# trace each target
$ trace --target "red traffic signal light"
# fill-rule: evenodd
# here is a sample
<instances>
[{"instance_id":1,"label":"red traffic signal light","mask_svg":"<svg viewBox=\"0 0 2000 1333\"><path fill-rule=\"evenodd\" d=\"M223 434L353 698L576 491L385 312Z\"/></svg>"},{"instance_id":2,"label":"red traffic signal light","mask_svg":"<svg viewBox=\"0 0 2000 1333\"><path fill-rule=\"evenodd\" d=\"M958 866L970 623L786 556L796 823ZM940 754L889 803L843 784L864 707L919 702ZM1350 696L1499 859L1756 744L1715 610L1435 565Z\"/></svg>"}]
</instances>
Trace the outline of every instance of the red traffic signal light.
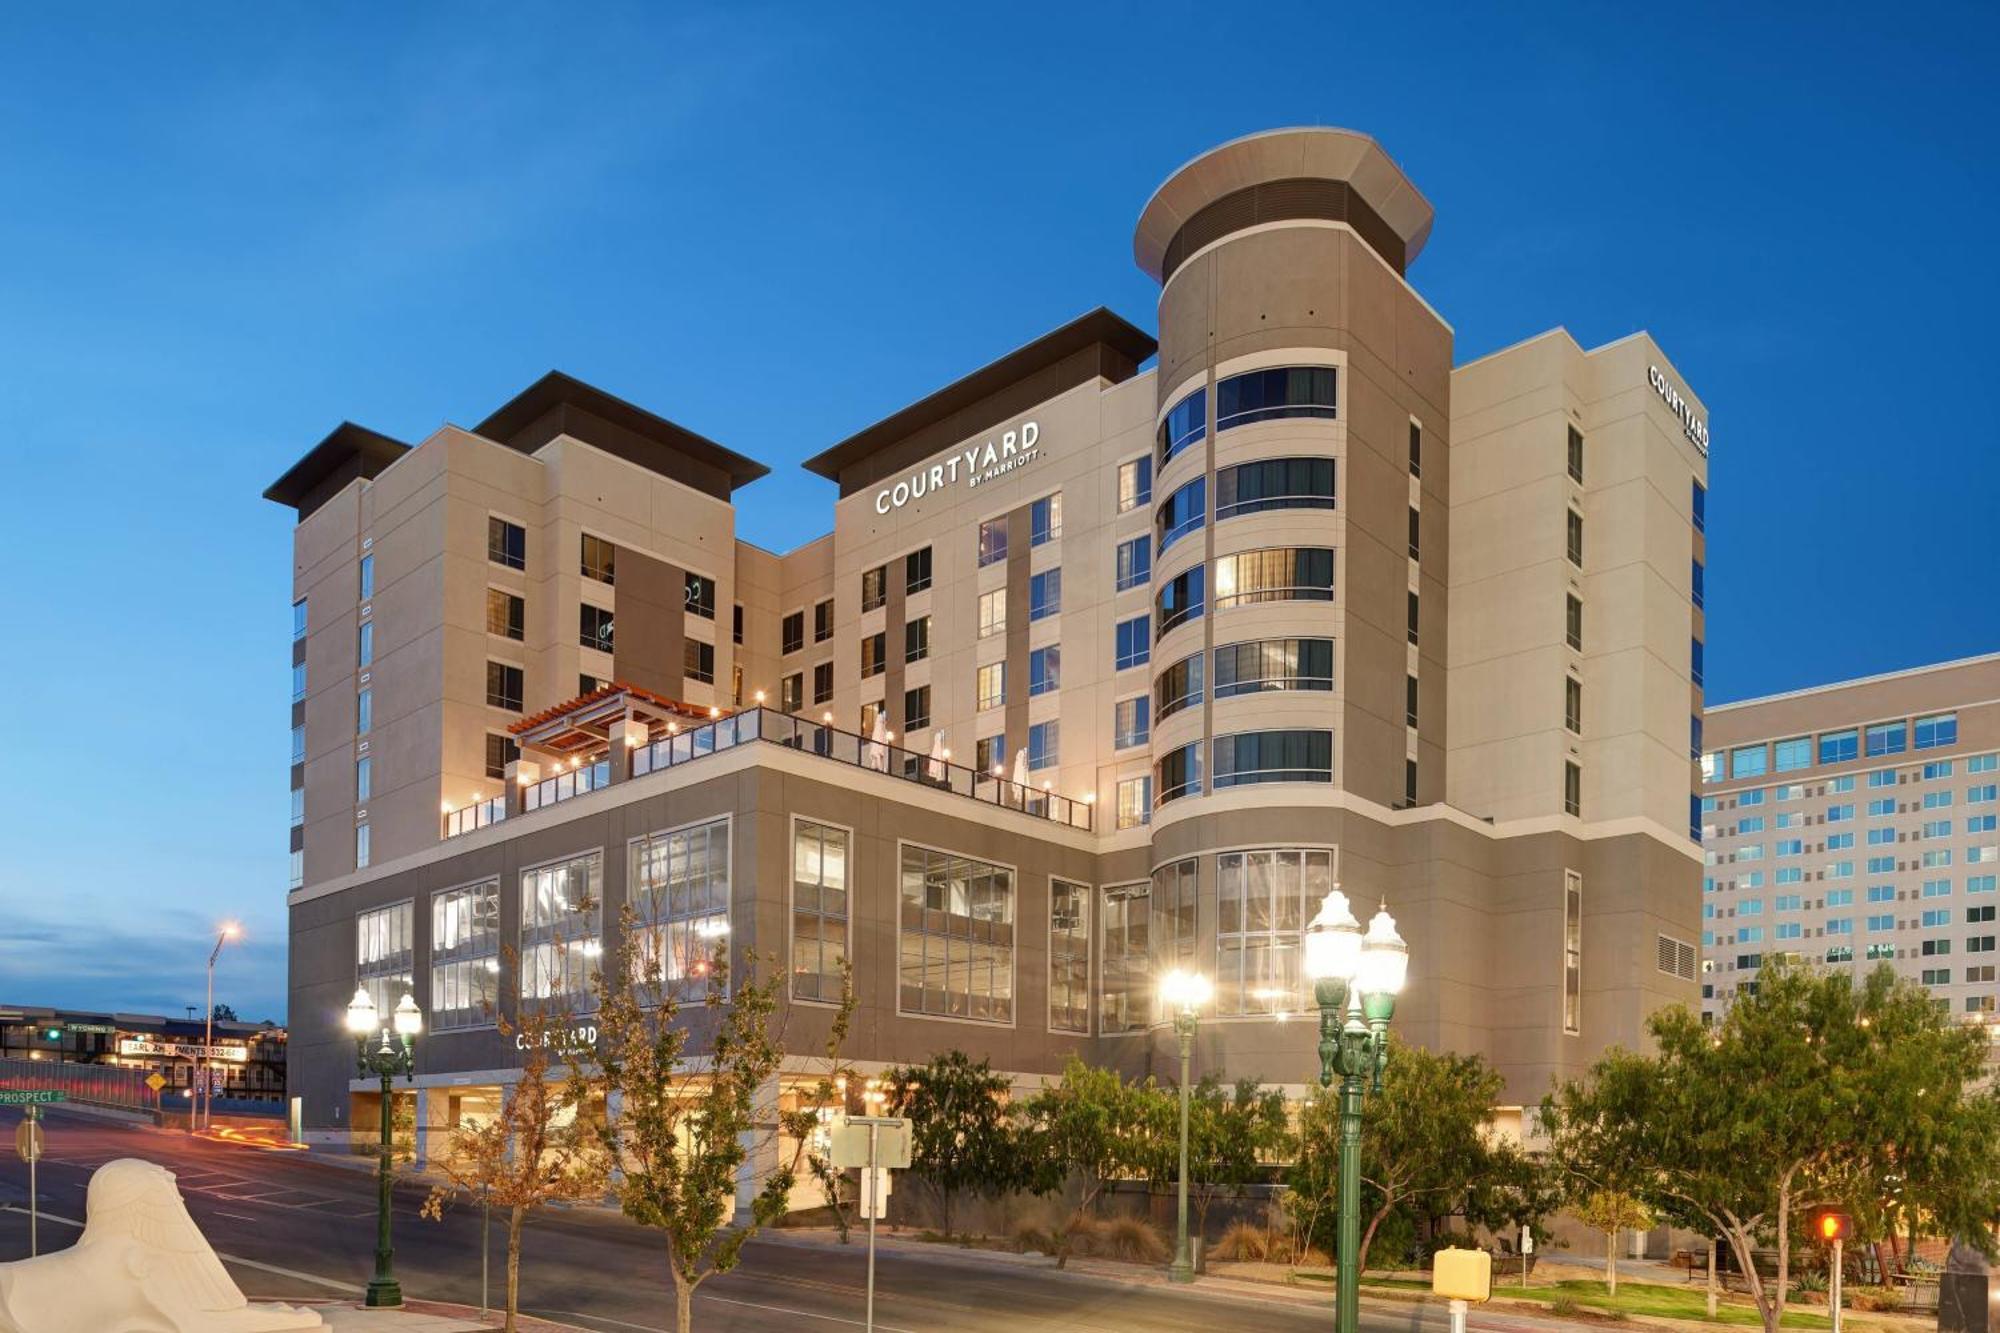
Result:
<instances>
[{"instance_id":1,"label":"red traffic signal light","mask_svg":"<svg viewBox=\"0 0 2000 1333\"><path fill-rule=\"evenodd\" d=\"M1815 1215L1813 1223L1815 1234L1824 1243L1843 1241L1848 1238L1851 1232L1851 1219L1848 1214L1834 1209L1823 1209Z\"/></svg>"}]
</instances>

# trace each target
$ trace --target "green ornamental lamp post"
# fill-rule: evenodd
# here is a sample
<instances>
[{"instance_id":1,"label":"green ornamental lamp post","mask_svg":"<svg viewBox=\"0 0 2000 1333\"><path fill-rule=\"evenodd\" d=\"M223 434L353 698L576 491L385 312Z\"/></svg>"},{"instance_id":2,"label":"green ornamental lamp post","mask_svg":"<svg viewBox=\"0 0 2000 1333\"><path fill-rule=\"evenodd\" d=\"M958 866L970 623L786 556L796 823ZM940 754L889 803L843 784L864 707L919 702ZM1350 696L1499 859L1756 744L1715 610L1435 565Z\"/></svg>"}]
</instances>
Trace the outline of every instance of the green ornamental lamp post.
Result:
<instances>
[{"instance_id":1,"label":"green ornamental lamp post","mask_svg":"<svg viewBox=\"0 0 2000 1333\"><path fill-rule=\"evenodd\" d=\"M1176 1254L1169 1268L1169 1280L1181 1283L1192 1282L1195 1276L1189 1237L1188 1212L1190 1074L1192 1049L1201 1007L1209 1001L1212 990L1209 980L1201 974L1175 969L1161 979L1160 992L1163 1004L1172 1014L1180 1050L1178 1210Z\"/></svg>"},{"instance_id":2,"label":"green ornamental lamp post","mask_svg":"<svg viewBox=\"0 0 2000 1333\"><path fill-rule=\"evenodd\" d=\"M362 1076L377 1075L381 1083L381 1120L378 1174L378 1229L374 1274L366 1288L366 1307L400 1307L403 1302L400 1286L393 1274L391 1236L393 1100L393 1078L398 1074L413 1080L415 1038L421 1029L421 1013L413 996L406 993L394 1011L391 1025L380 1025L378 1009L365 986L359 988L347 1009L347 1027L355 1038L358 1070ZM371 1050L370 1043L379 1030L380 1046Z\"/></svg>"},{"instance_id":3,"label":"green ornamental lamp post","mask_svg":"<svg viewBox=\"0 0 2000 1333\"><path fill-rule=\"evenodd\" d=\"M1379 1092L1387 1055L1388 1026L1407 973L1408 952L1384 903L1364 935L1344 893L1337 889L1329 892L1303 934L1303 969L1314 985L1320 1016L1321 1085L1328 1088L1339 1074L1340 1154L1336 1312L1336 1333L1358 1333L1361 1113L1368 1092Z\"/></svg>"}]
</instances>

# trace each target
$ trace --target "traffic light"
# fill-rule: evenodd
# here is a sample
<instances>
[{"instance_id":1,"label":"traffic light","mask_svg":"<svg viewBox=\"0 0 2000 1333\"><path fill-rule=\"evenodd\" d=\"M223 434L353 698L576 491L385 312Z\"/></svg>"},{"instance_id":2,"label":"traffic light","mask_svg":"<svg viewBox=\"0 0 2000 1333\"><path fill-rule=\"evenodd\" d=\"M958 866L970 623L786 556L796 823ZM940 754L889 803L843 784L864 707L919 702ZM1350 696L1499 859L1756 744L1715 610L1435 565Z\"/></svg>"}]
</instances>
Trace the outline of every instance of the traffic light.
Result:
<instances>
[{"instance_id":1,"label":"traffic light","mask_svg":"<svg viewBox=\"0 0 2000 1333\"><path fill-rule=\"evenodd\" d=\"M1815 1234L1822 1243L1830 1244L1849 1238L1851 1231L1851 1217L1844 1212L1828 1208L1816 1213L1813 1224Z\"/></svg>"},{"instance_id":2,"label":"traffic light","mask_svg":"<svg viewBox=\"0 0 2000 1333\"><path fill-rule=\"evenodd\" d=\"M62 1028L53 1026L44 1029L42 1033L44 1040L51 1042L59 1042L62 1038L63 1032Z\"/></svg>"}]
</instances>

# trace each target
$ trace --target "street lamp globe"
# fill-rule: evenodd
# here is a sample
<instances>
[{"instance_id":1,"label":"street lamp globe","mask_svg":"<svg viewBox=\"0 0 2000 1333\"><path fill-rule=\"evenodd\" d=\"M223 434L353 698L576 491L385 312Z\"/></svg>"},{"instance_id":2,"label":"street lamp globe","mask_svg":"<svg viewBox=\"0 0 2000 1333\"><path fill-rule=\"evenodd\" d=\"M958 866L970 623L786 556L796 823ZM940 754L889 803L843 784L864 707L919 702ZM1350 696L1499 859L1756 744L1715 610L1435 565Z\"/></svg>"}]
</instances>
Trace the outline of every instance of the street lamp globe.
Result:
<instances>
[{"instance_id":1,"label":"street lamp globe","mask_svg":"<svg viewBox=\"0 0 2000 1333\"><path fill-rule=\"evenodd\" d=\"M1197 972L1176 969L1163 976L1160 985L1161 1000L1171 1011L1194 1014L1207 1004L1212 994L1212 985L1208 978Z\"/></svg>"},{"instance_id":2,"label":"street lamp globe","mask_svg":"<svg viewBox=\"0 0 2000 1333\"><path fill-rule=\"evenodd\" d=\"M1357 978L1358 986L1364 997L1374 996L1393 997L1400 993L1406 979L1408 964L1408 949L1385 905L1372 918L1360 949Z\"/></svg>"},{"instance_id":3,"label":"street lamp globe","mask_svg":"<svg viewBox=\"0 0 2000 1333\"><path fill-rule=\"evenodd\" d=\"M347 1027L350 1033L358 1037L371 1036L377 1029L379 1015L373 1000L365 986L359 987L347 1008Z\"/></svg>"},{"instance_id":4,"label":"street lamp globe","mask_svg":"<svg viewBox=\"0 0 2000 1333\"><path fill-rule=\"evenodd\" d=\"M398 1003L393 1019L394 1030L405 1039L415 1037L421 1031L422 1021L421 1014L413 995L407 992Z\"/></svg>"},{"instance_id":5,"label":"street lamp globe","mask_svg":"<svg viewBox=\"0 0 2000 1333\"><path fill-rule=\"evenodd\" d=\"M1352 982L1359 971L1363 939L1360 926L1352 912L1346 895L1337 888L1325 895L1319 911L1303 932L1303 970L1308 980Z\"/></svg>"}]
</instances>

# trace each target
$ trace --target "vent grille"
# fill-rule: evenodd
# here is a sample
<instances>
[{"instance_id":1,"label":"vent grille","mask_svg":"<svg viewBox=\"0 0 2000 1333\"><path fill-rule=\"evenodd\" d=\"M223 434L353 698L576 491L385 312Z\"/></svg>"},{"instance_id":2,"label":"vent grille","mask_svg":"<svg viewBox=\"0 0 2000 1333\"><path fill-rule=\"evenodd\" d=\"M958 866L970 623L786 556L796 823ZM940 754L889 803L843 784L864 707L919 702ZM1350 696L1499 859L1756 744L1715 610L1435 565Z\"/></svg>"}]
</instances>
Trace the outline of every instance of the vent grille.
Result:
<instances>
[{"instance_id":1,"label":"vent grille","mask_svg":"<svg viewBox=\"0 0 2000 1333\"><path fill-rule=\"evenodd\" d=\"M1695 980L1698 968L1696 947L1691 943L1661 934L1657 936L1657 967L1659 971L1690 982Z\"/></svg>"}]
</instances>

